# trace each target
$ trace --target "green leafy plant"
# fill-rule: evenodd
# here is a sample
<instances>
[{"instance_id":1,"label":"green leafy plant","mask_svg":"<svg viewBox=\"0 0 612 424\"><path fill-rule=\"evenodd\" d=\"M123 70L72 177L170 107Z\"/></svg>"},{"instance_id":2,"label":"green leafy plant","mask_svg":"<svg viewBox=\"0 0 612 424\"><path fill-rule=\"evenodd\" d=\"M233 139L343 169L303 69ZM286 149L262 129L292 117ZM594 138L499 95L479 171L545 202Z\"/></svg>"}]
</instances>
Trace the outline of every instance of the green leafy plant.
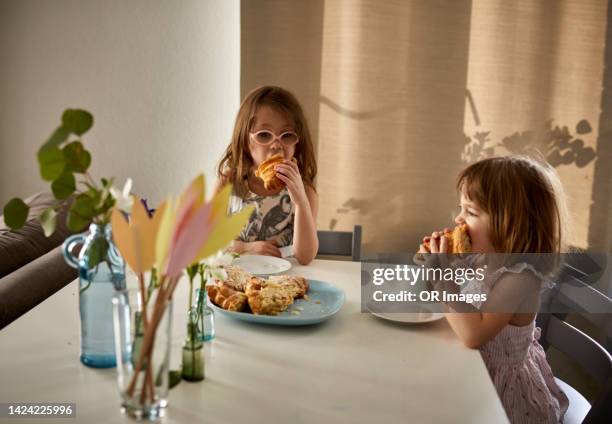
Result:
<instances>
[{"instance_id":1,"label":"green leafy plant","mask_svg":"<svg viewBox=\"0 0 612 424\"><path fill-rule=\"evenodd\" d=\"M62 115L61 124L38 150L37 157L41 176L43 180L50 182L53 195L56 201L38 216L40 222L46 236L50 236L56 229L58 212L66 203L70 203L66 223L69 229L75 232L81 231L91 222L101 225L109 224L111 211L117 201L110 191L114 180L103 178L97 184L88 172L91 162L91 153L85 149L81 137L93 126L93 115L82 109L66 109ZM20 198L13 198L5 205L3 213L6 225L13 229L19 229L26 223L30 207Z\"/></svg>"}]
</instances>

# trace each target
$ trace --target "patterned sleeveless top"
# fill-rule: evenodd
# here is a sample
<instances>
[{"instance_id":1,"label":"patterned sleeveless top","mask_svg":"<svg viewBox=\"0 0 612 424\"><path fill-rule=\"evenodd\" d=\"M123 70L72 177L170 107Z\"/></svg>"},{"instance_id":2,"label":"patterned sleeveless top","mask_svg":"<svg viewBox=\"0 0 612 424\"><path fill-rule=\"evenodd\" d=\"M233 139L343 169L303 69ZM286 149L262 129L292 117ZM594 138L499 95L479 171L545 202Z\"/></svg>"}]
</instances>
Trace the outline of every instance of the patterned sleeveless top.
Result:
<instances>
[{"instance_id":1,"label":"patterned sleeveless top","mask_svg":"<svg viewBox=\"0 0 612 424\"><path fill-rule=\"evenodd\" d=\"M278 247L283 247L291 245L293 240L295 206L291 200L286 186L277 194L269 196L262 196L249 191L244 199L232 194L229 202L228 213L233 214L239 211L246 205L253 205L255 210L249 219L248 223L238 237L238 240L245 242L261 241L266 240L274 240L278 243Z\"/></svg>"}]
</instances>

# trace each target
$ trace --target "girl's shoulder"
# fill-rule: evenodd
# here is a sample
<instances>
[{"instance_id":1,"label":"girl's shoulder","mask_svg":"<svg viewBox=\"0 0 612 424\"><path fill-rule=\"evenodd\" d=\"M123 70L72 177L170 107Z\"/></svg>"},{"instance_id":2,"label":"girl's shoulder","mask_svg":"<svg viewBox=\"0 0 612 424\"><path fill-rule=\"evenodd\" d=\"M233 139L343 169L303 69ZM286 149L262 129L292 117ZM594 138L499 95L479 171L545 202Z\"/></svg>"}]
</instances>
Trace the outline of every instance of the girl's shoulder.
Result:
<instances>
[{"instance_id":1,"label":"girl's shoulder","mask_svg":"<svg viewBox=\"0 0 612 424\"><path fill-rule=\"evenodd\" d=\"M488 285L492 287L501 281L508 282L515 284L522 283L528 285L539 285L540 289L553 287L554 283L549 276L541 272L532 264L525 262L519 262L503 266L497 269L488 276L487 281Z\"/></svg>"}]
</instances>

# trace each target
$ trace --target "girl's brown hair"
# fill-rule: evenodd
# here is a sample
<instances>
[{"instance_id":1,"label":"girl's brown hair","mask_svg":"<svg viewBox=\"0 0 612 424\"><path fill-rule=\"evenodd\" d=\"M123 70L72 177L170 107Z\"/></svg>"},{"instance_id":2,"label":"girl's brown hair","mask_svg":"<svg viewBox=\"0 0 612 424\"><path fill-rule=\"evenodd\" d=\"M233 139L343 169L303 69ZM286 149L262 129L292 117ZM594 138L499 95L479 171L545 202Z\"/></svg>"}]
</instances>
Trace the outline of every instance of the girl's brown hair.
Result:
<instances>
[{"instance_id":1,"label":"girl's brown hair","mask_svg":"<svg viewBox=\"0 0 612 424\"><path fill-rule=\"evenodd\" d=\"M233 185L234 194L244 198L248 191L248 178L254 165L249 148L249 134L254 124L257 108L263 105L269 106L288 117L294 123L294 130L299 137L294 156L297 162L304 184L314 188L314 181L317 173L317 169L313 143L304 113L299 103L293 94L283 88L272 86L264 86L255 89L247 95L240 106L236 119L231 142L226 149L217 169L218 177Z\"/></svg>"},{"instance_id":2,"label":"girl's brown hair","mask_svg":"<svg viewBox=\"0 0 612 424\"><path fill-rule=\"evenodd\" d=\"M471 165L462 171L458 177L457 189L469 199L477 203L489 216L489 235L493 246L498 253L560 253L564 248L564 240L567 215L566 203L561 183L555 170L546 163L522 156L509 156L484 159Z\"/></svg>"}]
</instances>

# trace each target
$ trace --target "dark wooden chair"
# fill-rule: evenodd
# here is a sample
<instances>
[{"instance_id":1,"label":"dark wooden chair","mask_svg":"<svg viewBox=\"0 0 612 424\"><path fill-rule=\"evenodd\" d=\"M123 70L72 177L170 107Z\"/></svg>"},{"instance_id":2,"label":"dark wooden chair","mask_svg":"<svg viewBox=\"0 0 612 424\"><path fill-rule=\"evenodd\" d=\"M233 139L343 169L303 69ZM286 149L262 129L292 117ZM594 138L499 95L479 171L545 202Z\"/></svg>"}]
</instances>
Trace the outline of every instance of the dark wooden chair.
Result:
<instances>
[{"instance_id":1,"label":"dark wooden chair","mask_svg":"<svg viewBox=\"0 0 612 424\"><path fill-rule=\"evenodd\" d=\"M537 325L543 330L540 342L545 350L551 345L566 355L583 369L598 383L600 388L592 405L574 388L562 380L555 378L559 386L569 398L570 404L563 423L585 423L606 422L612 415L612 357L607 350L591 337L564 321L569 312L580 315L605 332L608 341L612 332L612 300L603 293L593 288L587 274L571 266L566 265L560 274L557 285L543 300L542 307L537 319Z\"/></svg>"},{"instance_id":2,"label":"dark wooden chair","mask_svg":"<svg viewBox=\"0 0 612 424\"><path fill-rule=\"evenodd\" d=\"M327 231L321 230L317 231L319 242L319 247L318 254L321 255L346 256L350 256L352 261L360 261L361 257L361 251L362 229L361 225L355 225L352 232L350 231Z\"/></svg>"}]
</instances>

